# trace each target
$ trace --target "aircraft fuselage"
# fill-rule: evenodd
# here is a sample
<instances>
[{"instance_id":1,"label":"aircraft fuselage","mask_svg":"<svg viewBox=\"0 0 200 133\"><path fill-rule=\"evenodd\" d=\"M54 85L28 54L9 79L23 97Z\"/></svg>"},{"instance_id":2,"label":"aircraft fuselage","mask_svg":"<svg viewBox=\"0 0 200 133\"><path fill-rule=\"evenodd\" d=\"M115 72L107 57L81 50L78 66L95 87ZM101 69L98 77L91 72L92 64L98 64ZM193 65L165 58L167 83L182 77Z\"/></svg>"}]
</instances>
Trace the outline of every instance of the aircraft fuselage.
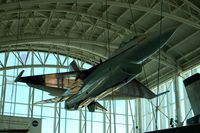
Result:
<instances>
[{"instance_id":1,"label":"aircraft fuselage","mask_svg":"<svg viewBox=\"0 0 200 133\"><path fill-rule=\"evenodd\" d=\"M82 107L87 106L89 111L93 112L96 107L107 110L95 101L102 98L108 95L112 92L131 84L137 74L138 75L142 70L142 66L141 63L146 59L157 51L166 44L166 42L173 33L175 28L164 31L160 36L159 32L144 36L139 37L131 40L118 50L110 57L104 62L88 70L79 71L75 65L72 65L76 70L70 72L49 74L32 76L22 77L23 71L19 74L15 81L16 82L22 82L26 83L30 86L47 92L51 95L56 97L52 99L49 99L38 102L40 103L45 103L60 102L65 101L65 108L71 110L75 110ZM147 94L151 98L155 96L152 92L146 91L146 95L142 94L141 97L147 97ZM130 95L131 98L137 95ZM131 90L133 86L129 86ZM142 91L140 87L136 87ZM143 88L143 90L148 90Z\"/></svg>"},{"instance_id":2,"label":"aircraft fuselage","mask_svg":"<svg viewBox=\"0 0 200 133\"><path fill-rule=\"evenodd\" d=\"M159 33L156 33L148 36L144 38L138 42L134 40L133 40L129 42L122 48L117 51L114 55L104 62L98 66L97 67L84 81L84 83L80 91L76 94L66 100L65 105L68 109L72 108L76 109L83 106L86 106L92 102L92 101L97 100L98 95L102 94L103 93L109 89L113 87L119 86L125 84L131 80L138 74L142 71L142 67L141 64L146 58L150 56L162 47L172 34L174 31L174 29L172 29L164 32L163 32L161 38Z\"/></svg>"}]
</instances>

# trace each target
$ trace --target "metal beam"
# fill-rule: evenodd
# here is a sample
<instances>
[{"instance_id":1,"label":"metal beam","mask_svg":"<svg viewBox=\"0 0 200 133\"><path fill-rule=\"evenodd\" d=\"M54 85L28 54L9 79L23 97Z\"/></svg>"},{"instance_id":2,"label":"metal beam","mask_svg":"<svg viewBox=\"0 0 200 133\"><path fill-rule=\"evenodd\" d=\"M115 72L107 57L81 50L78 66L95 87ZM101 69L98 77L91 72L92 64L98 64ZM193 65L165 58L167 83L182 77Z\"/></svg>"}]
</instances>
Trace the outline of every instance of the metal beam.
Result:
<instances>
[{"instance_id":1,"label":"metal beam","mask_svg":"<svg viewBox=\"0 0 200 133\"><path fill-rule=\"evenodd\" d=\"M25 43L38 42L51 42L66 43L68 42L72 44L84 44L88 45L86 44L96 47L104 47L108 44L107 43L95 41L79 39L69 38L64 37L66 36L53 36L51 35L47 36L44 38L41 37L39 33L38 35L36 34L28 34L23 36L23 39L22 39L17 42L21 43ZM10 45L14 45L16 44L16 40L15 36L4 36L6 37L1 36L0 41L0 47L5 45L12 44ZM117 49L118 47L117 48L116 44L111 44L110 48L113 49Z\"/></svg>"},{"instance_id":2,"label":"metal beam","mask_svg":"<svg viewBox=\"0 0 200 133\"><path fill-rule=\"evenodd\" d=\"M183 43L187 40L192 38L194 36L200 33L200 30L198 30L188 36L186 37L178 43L169 48L166 52L167 53L170 51L175 49L175 47L176 47Z\"/></svg>"},{"instance_id":3,"label":"metal beam","mask_svg":"<svg viewBox=\"0 0 200 133\"><path fill-rule=\"evenodd\" d=\"M186 19L167 12L163 12L163 16L176 21L189 25L198 29L200 29L200 25L199 24ZM139 5L135 5L131 4L131 8L135 10L147 12L152 13L150 14L160 15L160 10L149 8L151 7L146 7ZM22 7L27 6L40 4L46 4L55 3L55 1L53 0L37 0L33 1L20 1L20 3ZM129 5L126 3L119 2L115 1L108 1L107 4L111 6L126 8L129 8ZM12 3L4 4L0 5L0 9L6 10L7 9L11 8L11 9L18 6L18 2L14 2ZM76 2L80 3L86 3L91 4L93 3L98 4L102 4L102 1L96 0L83 0L79 1ZM58 3L74 3L74 0L67 0L69 1L63 0L57 0ZM91 14L86 14L84 15L90 15L88 16L89 18ZM111 23L116 24L115 22L111 22ZM79 13L83 15L85 14ZM96 17L95 15L94 17ZM100 19L102 19L101 17Z\"/></svg>"},{"instance_id":4,"label":"metal beam","mask_svg":"<svg viewBox=\"0 0 200 133\"><path fill-rule=\"evenodd\" d=\"M52 44L54 45L52 46L62 47L60 48L63 48L58 51L62 51L67 48L78 50L80 50L84 52L88 52L94 55L101 57L105 59L108 57L106 55L105 57L106 50L104 45L104 47L94 46L90 44L69 43L71 44L69 45L65 44L67 43L60 42L54 43L56 42L47 41L49 42L43 41L42 42L37 40L38 41L31 40L33 41L27 42L26 41L28 40L23 40L19 41L16 45L15 42L6 42L6 44L4 44L4 48L2 45L1 47L1 51L6 51L8 46L10 46L12 50L14 50L27 49L28 51L27 43L28 45L32 44L33 49L38 46L38 49L42 49L41 50L45 48L47 50L49 45Z\"/></svg>"},{"instance_id":5,"label":"metal beam","mask_svg":"<svg viewBox=\"0 0 200 133\"><path fill-rule=\"evenodd\" d=\"M187 0L182 0L182 1L196 11L200 14L200 8L189 1Z\"/></svg>"},{"instance_id":6,"label":"metal beam","mask_svg":"<svg viewBox=\"0 0 200 133\"><path fill-rule=\"evenodd\" d=\"M71 49L68 51L65 49L62 50L64 51L59 51L59 53L61 55L67 56L81 60L83 60L88 63L94 65L99 64L99 60L100 58L104 60L106 59L102 57L97 56L99 55L94 55L88 52L83 53L85 52L82 51L80 55L80 51L73 51L73 48ZM49 48L47 44L46 46L48 47L44 48L45 47L41 48L39 45L38 47L34 46L34 49L29 47L30 46L24 47L16 47L18 48L12 47L11 50L16 51L25 51L34 50L44 52L48 52ZM54 49L53 49L49 52L54 53L58 52L58 51L57 51ZM7 51L7 48L5 48L3 49L0 50Z\"/></svg>"},{"instance_id":7,"label":"metal beam","mask_svg":"<svg viewBox=\"0 0 200 133\"><path fill-rule=\"evenodd\" d=\"M54 12L59 12L70 13L76 15L87 17L92 18L103 21L104 22L108 23L117 27L116 29L120 28L128 32L129 33L131 33L134 32L129 29L125 27L110 19L107 20L106 18L103 18L99 16L97 16L93 14L85 12L77 11L75 11L67 9L54 9ZM43 11L51 12L52 10L52 8L29 8L27 9L21 9L20 8L20 13L27 12L31 11L30 12L34 11L35 13L35 11L40 12L45 12ZM4 16L10 14L18 13L19 11L19 10L13 10L9 11L0 13L0 16ZM98 11L92 11L95 12L100 12ZM1 4L0 7L1 9Z\"/></svg>"},{"instance_id":8,"label":"metal beam","mask_svg":"<svg viewBox=\"0 0 200 133\"><path fill-rule=\"evenodd\" d=\"M169 55L165 52L162 50L161 49L160 53L162 57L161 58L160 63L170 68L177 70L181 70L183 69L179 66L178 66L177 62L173 57ZM157 57L153 56L152 56L149 58L157 62L159 61Z\"/></svg>"},{"instance_id":9,"label":"metal beam","mask_svg":"<svg viewBox=\"0 0 200 133\"><path fill-rule=\"evenodd\" d=\"M168 67L173 69L177 69L176 65L175 65L163 60L160 60L160 63ZM153 56L149 58L157 62L159 61L158 58L157 58Z\"/></svg>"},{"instance_id":10,"label":"metal beam","mask_svg":"<svg viewBox=\"0 0 200 133\"><path fill-rule=\"evenodd\" d=\"M163 14L163 18L164 17L180 22L196 28L199 29L200 29L200 24L196 23L193 22L185 18L180 17L173 14L171 14L167 12L163 12L162 16ZM159 15L160 17L160 10L153 9L149 7L145 7L136 5L131 5L131 8L135 10L142 11L144 11L155 15ZM113 6L120 7L128 8L128 5L125 3L117 2L109 1L108 4Z\"/></svg>"},{"instance_id":11,"label":"metal beam","mask_svg":"<svg viewBox=\"0 0 200 133\"><path fill-rule=\"evenodd\" d=\"M195 53L200 51L200 47L199 47L194 50L186 54L183 54L185 55L181 57L176 61L179 62L184 59L188 60L187 59L187 57L193 55Z\"/></svg>"}]
</instances>

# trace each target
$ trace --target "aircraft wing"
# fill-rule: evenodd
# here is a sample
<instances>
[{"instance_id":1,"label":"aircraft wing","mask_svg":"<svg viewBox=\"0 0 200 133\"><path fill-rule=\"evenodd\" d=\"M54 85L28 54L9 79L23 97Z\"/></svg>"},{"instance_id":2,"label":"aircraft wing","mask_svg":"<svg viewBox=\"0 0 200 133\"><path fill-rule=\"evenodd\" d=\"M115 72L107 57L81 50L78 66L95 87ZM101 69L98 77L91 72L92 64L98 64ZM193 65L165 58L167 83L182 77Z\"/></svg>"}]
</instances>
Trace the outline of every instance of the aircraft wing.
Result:
<instances>
[{"instance_id":1,"label":"aircraft wing","mask_svg":"<svg viewBox=\"0 0 200 133\"><path fill-rule=\"evenodd\" d=\"M50 93L50 95L55 96L60 96L72 94L76 94L80 89L83 83L83 79L81 75L88 74L88 70L84 70L82 71L75 71L71 72L57 73L41 75L32 76L22 77L21 78L22 74L21 72L15 81L18 82L23 82L30 86Z\"/></svg>"},{"instance_id":2,"label":"aircraft wing","mask_svg":"<svg viewBox=\"0 0 200 133\"><path fill-rule=\"evenodd\" d=\"M51 103L55 103L62 102L69 98L69 96L60 96L53 98L40 101L39 101L33 104L42 104Z\"/></svg>"},{"instance_id":3,"label":"aircraft wing","mask_svg":"<svg viewBox=\"0 0 200 133\"><path fill-rule=\"evenodd\" d=\"M151 99L157 96L158 95L156 95L144 85L135 79L131 81L117 90L111 93L105 97L100 100L112 100L110 99L117 100L128 100L136 98L142 98Z\"/></svg>"}]
</instances>

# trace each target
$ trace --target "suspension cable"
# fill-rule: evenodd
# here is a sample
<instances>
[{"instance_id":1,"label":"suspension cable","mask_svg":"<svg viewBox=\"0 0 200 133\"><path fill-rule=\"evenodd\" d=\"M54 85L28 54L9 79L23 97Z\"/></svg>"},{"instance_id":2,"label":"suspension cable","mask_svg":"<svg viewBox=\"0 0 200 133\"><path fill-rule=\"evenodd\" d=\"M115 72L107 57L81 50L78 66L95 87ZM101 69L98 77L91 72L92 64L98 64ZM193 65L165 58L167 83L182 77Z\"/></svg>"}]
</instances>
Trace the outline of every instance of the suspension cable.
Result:
<instances>
[{"instance_id":1,"label":"suspension cable","mask_svg":"<svg viewBox=\"0 0 200 133\"><path fill-rule=\"evenodd\" d=\"M160 0L160 40L159 38L160 45L161 47L161 39L162 37L161 38L162 32L162 19L163 13L162 15L163 11L163 0ZM159 90L160 76L160 63L161 57L160 56L161 52L160 54L160 49L159 47L158 56L159 54L158 61L158 70L157 85L157 94L158 96ZM157 96L156 100L156 110L155 125L155 130L158 130L158 122L157 124L158 120L158 100L159 100Z\"/></svg>"},{"instance_id":2,"label":"suspension cable","mask_svg":"<svg viewBox=\"0 0 200 133\"><path fill-rule=\"evenodd\" d=\"M108 15L108 1L106 0L105 1L106 10L105 15L106 19L107 23L106 21L107 35L107 46L106 44L107 48L106 46L108 58L110 55L110 37L109 30ZM114 88L112 88L112 99L113 113L113 119L114 123L113 121L114 125L114 133L116 133L116 115L115 117L116 113L116 103L114 101L114 92L113 94ZM112 71L112 70L109 66L110 71ZM112 129L110 126L110 131ZM110 77L112 76L111 74ZM111 122L111 117L110 120ZM112 111L111 109L110 111Z\"/></svg>"},{"instance_id":3,"label":"suspension cable","mask_svg":"<svg viewBox=\"0 0 200 133\"><path fill-rule=\"evenodd\" d=\"M16 89L14 85L14 83L12 83L12 85L11 89L12 89L11 93L11 97L10 110L9 114L10 113L8 128L10 128L11 124L11 118L12 110L12 106L16 106L12 104L14 104L14 100L16 99L13 99L14 95L14 91L16 96L16 91L13 90L17 90ZM18 21L17 25L17 29L16 42L16 48L19 40L20 32L20 21L21 17L20 14L21 16L20 12L21 14L20 9L21 6L20 5L20 0L16 1L18 2L19 9L18 10L18 19L17 23ZM14 70L14 76L15 74L15 68ZM15 59L15 63L16 65L16 61ZM6 81L5 84L7 84ZM14 116L14 111L13 114Z\"/></svg>"},{"instance_id":4,"label":"suspension cable","mask_svg":"<svg viewBox=\"0 0 200 133\"><path fill-rule=\"evenodd\" d=\"M134 123L133 114L131 105L131 101L129 99L128 101L130 110L131 116L132 120L131 118L133 125L133 133L134 131ZM137 123L137 121L135 122L136 123ZM128 115L128 114L127 113L127 115ZM136 125L137 125L138 124L136 124Z\"/></svg>"},{"instance_id":5,"label":"suspension cable","mask_svg":"<svg viewBox=\"0 0 200 133\"><path fill-rule=\"evenodd\" d=\"M137 31L135 21L133 12L131 7L130 0L128 0L128 3L131 15L131 19L132 19L135 33L135 36L137 36Z\"/></svg>"},{"instance_id":6,"label":"suspension cable","mask_svg":"<svg viewBox=\"0 0 200 133\"><path fill-rule=\"evenodd\" d=\"M144 63L142 63L142 66L145 78L146 85L149 89L149 85L147 77L146 72L144 65Z\"/></svg>"},{"instance_id":7,"label":"suspension cable","mask_svg":"<svg viewBox=\"0 0 200 133\"><path fill-rule=\"evenodd\" d=\"M151 104L152 112L153 116L148 125L146 129L147 132L147 128L148 129L150 125L153 120L154 118L155 120L155 115L153 107L153 105L152 101L148 100ZM147 78L145 67L144 68L144 63L142 63L143 70L145 78L146 85L149 89L148 79Z\"/></svg>"},{"instance_id":8,"label":"suspension cable","mask_svg":"<svg viewBox=\"0 0 200 133\"><path fill-rule=\"evenodd\" d=\"M159 112L165 116L166 118L170 120L169 116L168 116L163 112L159 109L159 108L164 100L164 99L166 95L166 93L162 98L158 106L154 105L152 101L149 100L149 102L150 102L152 107L152 112L155 119L155 115L153 111L155 110L153 108L155 107L156 108L157 107ZM149 123L146 129L146 132L149 127L153 119L152 117L152 119ZM169 90L170 87L172 83L172 81L169 86L168 86L166 90Z\"/></svg>"},{"instance_id":9,"label":"suspension cable","mask_svg":"<svg viewBox=\"0 0 200 133\"><path fill-rule=\"evenodd\" d=\"M105 14L106 16L105 15L106 19L107 22L106 22L107 36L107 51L108 53L107 54L109 58L110 54L110 38L109 29L108 16L108 5L107 0L105 1L106 3L105 2L106 6L106 12Z\"/></svg>"},{"instance_id":10,"label":"suspension cable","mask_svg":"<svg viewBox=\"0 0 200 133\"><path fill-rule=\"evenodd\" d=\"M187 118L192 110L192 109L191 107L187 114L182 123L184 123Z\"/></svg>"},{"instance_id":11,"label":"suspension cable","mask_svg":"<svg viewBox=\"0 0 200 133\"><path fill-rule=\"evenodd\" d=\"M136 37L137 35L137 31L134 17L133 10L132 11L130 0L128 0L128 4L131 15L131 17L133 24L135 35ZM132 110L131 105L130 99L129 101L129 105L131 110L131 114L133 125L133 132L134 130L134 123ZM135 122L136 124L137 127L137 121ZM147 81L147 80L146 79L146 81ZM147 83L148 85L148 82Z\"/></svg>"},{"instance_id":12,"label":"suspension cable","mask_svg":"<svg viewBox=\"0 0 200 133\"><path fill-rule=\"evenodd\" d=\"M12 89L11 94L11 100L10 105L10 109L9 116L10 114L8 127L10 130L11 126L11 121L12 109L13 111L12 105L14 108L15 105L14 104L15 100L14 102L15 99L13 99L14 95L14 92L16 96L16 90L15 92L16 88L14 87L17 87L13 84L15 83L12 83L12 87L9 89ZM15 74L15 68L14 70L14 76ZM15 65L16 63L16 58L15 60ZM14 114L16 112L13 112L13 116ZM7 84L7 83L6 82L6 84Z\"/></svg>"},{"instance_id":13,"label":"suspension cable","mask_svg":"<svg viewBox=\"0 0 200 133\"><path fill-rule=\"evenodd\" d=\"M19 7L18 12L18 17L17 26L17 30L16 34L17 32L16 39L16 48L19 40L20 32L20 21L21 17L20 6L21 8L20 4L20 0L18 0L18 5Z\"/></svg>"}]
</instances>

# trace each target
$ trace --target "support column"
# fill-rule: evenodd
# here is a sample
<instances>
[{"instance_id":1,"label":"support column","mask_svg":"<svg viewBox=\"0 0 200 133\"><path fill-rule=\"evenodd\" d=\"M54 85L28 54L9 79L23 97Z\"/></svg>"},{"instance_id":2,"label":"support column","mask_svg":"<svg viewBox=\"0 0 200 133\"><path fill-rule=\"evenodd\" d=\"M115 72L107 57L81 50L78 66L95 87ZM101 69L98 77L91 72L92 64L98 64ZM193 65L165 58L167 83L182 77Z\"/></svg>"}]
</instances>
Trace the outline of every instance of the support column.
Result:
<instances>
[{"instance_id":1,"label":"support column","mask_svg":"<svg viewBox=\"0 0 200 133\"><path fill-rule=\"evenodd\" d=\"M2 88L1 99L0 106L0 110L2 116L4 113L5 100L6 90L6 82L7 84L6 75L6 71L4 68L3 73ZM8 58L9 56L9 52L7 52L5 53L4 62L4 67L8 66L7 65Z\"/></svg>"},{"instance_id":2,"label":"support column","mask_svg":"<svg viewBox=\"0 0 200 133\"><path fill-rule=\"evenodd\" d=\"M85 133L87 133L87 108L85 106L85 121L84 125Z\"/></svg>"},{"instance_id":3,"label":"support column","mask_svg":"<svg viewBox=\"0 0 200 133\"><path fill-rule=\"evenodd\" d=\"M4 111L5 101L6 87L6 70L4 70L3 73L2 87L1 100L0 105L0 109L1 115L4 115Z\"/></svg>"},{"instance_id":4,"label":"support column","mask_svg":"<svg viewBox=\"0 0 200 133\"><path fill-rule=\"evenodd\" d=\"M67 119L68 121L67 110L65 110L65 131L64 129L65 132L63 133L67 133L67 126L68 122Z\"/></svg>"},{"instance_id":5,"label":"support column","mask_svg":"<svg viewBox=\"0 0 200 133\"><path fill-rule=\"evenodd\" d=\"M175 119L175 118L172 117L173 111L171 107L171 101L172 97L169 93L167 96L166 94L167 102L167 107L168 117ZM167 85L167 90L170 90L170 87L173 81L174 83L174 81L173 79L172 82L168 82ZM166 128L170 128L171 127L169 123L168 122L168 127ZM171 93L175 93L173 92L168 92ZM174 88L174 90L175 90L175 89Z\"/></svg>"},{"instance_id":6,"label":"support column","mask_svg":"<svg viewBox=\"0 0 200 133\"><path fill-rule=\"evenodd\" d=\"M54 109L55 107L54 114L54 133L60 133L60 123L61 117L60 119L61 113L61 103L55 103ZM56 105L59 104L59 106Z\"/></svg>"},{"instance_id":7,"label":"support column","mask_svg":"<svg viewBox=\"0 0 200 133\"><path fill-rule=\"evenodd\" d=\"M54 109L55 107L54 112L54 133L60 133L60 125L61 121L60 123L61 119L61 103L59 102L60 103L55 103ZM59 73L60 71L60 69L58 67L60 62L59 59L59 54L57 53L58 54L54 55L57 60L57 65L56 72ZM41 60L41 65L43 63L42 59L40 55L41 54L38 54Z\"/></svg>"},{"instance_id":8,"label":"support column","mask_svg":"<svg viewBox=\"0 0 200 133\"><path fill-rule=\"evenodd\" d=\"M180 104L179 89L179 84L178 75L176 75L175 77L174 75L174 80L175 94L175 98L176 112L176 116L177 124L178 128L180 126L182 126L181 119L181 113Z\"/></svg>"},{"instance_id":9,"label":"support column","mask_svg":"<svg viewBox=\"0 0 200 133\"><path fill-rule=\"evenodd\" d=\"M34 101L34 88L30 87L28 103L28 114L27 112L29 118L30 116L32 119L33 115ZM31 64L33 67L34 63L34 51L32 51L32 59ZM31 67L31 76L35 75L34 74L34 69L35 68Z\"/></svg>"},{"instance_id":10,"label":"support column","mask_svg":"<svg viewBox=\"0 0 200 133\"><path fill-rule=\"evenodd\" d=\"M106 112L103 112L103 133L106 133ZM103 102L103 106L106 107L106 104L104 100ZM92 132L91 131L91 133L92 133Z\"/></svg>"},{"instance_id":11,"label":"support column","mask_svg":"<svg viewBox=\"0 0 200 133\"><path fill-rule=\"evenodd\" d=\"M81 133L82 125L82 109L80 109L79 112L79 133Z\"/></svg>"},{"instance_id":12,"label":"support column","mask_svg":"<svg viewBox=\"0 0 200 133\"><path fill-rule=\"evenodd\" d=\"M112 105L111 100L109 100L109 107L110 111L109 114L110 122L109 120L110 129L110 133L112 133L112 124L111 119L112 121L111 117L112 119L112 107L111 103ZM108 133L108 132L107 131L107 133Z\"/></svg>"},{"instance_id":13,"label":"support column","mask_svg":"<svg viewBox=\"0 0 200 133\"><path fill-rule=\"evenodd\" d=\"M139 104L138 110L139 122L138 121L139 125L137 126L139 126L138 131L139 129L139 133L143 132L142 131L142 114L141 105L142 107L141 103L141 99L138 99L138 106Z\"/></svg>"},{"instance_id":14,"label":"support column","mask_svg":"<svg viewBox=\"0 0 200 133\"><path fill-rule=\"evenodd\" d=\"M113 128L114 132L115 133L116 133L116 101L114 100L112 100L113 114L113 126L114 130Z\"/></svg>"},{"instance_id":15,"label":"support column","mask_svg":"<svg viewBox=\"0 0 200 133\"><path fill-rule=\"evenodd\" d=\"M112 127L111 122L111 115L112 117L111 110L111 101L110 100L108 101L104 101L104 107L109 108L109 110L108 108L109 112L104 112L104 116L105 122L104 120L105 123L104 124L105 130L104 128L104 133L111 133L111 125Z\"/></svg>"},{"instance_id":16,"label":"support column","mask_svg":"<svg viewBox=\"0 0 200 133\"><path fill-rule=\"evenodd\" d=\"M57 103L55 103L54 106L54 121L53 125L54 123L53 127L54 125L53 131L54 129L53 133L56 133L56 129L57 131L56 127L56 123L57 115L56 116L57 110Z\"/></svg>"},{"instance_id":17,"label":"support column","mask_svg":"<svg viewBox=\"0 0 200 133\"><path fill-rule=\"evenodd\" d=\"M126 133L130 132L129 131L129 127L128 116L129 116L128 111L128 100L125 100L125 115L126 113L125 118L126 116L125 120L126 128Z\"/></svg>"},{"instance_id":18,"label":"support column","mask_svg":"<svg viewBox=\"0 0 200 133\"><path fill-rule=\"evenodd\" d=\"M87 122L86 124L87 120L87 117L86 119L87 116L86 117L87 114L87 110L85 107L85 110L82 110L81 108L80 113L79 120L80 118L79 131L81 133L86 133L86 126Z\"/></svg>"},{"instance_id":19,"label":"support column","mask_svg":"<svg viewBox=\"0 0 200 133\"><path fill-rule=\"evenodd\" d=\"M129 132L133 133L132 132L134 133L138 131L135 130L136 128L137 125L138 127L137 120L138 122L137 118L137 114L138 110L137 112L136 102L137 102L135 99L134 103L135 101L134 108L133 106L132 108L131 101L133 102L133 100L129 100L127 101L129 104L128 109L129 107L128 111L130 108L130 114L127 115L131 115L132 123L132 128ZM133 108L135 109L135 114L133 114ZM134 115L136 114L136 116L134 119ZM129 123L128 122L128 124L129 124ZM129 127L129 126L128 125L128 127Z\"/></svg>"},{"instance_id":20,"label":"support column","mask_svg":"<svg viewBox=\"0 0 200 133\"><path fill-rule=\"evenodd\" d=\"M91 117L91 133L93 132L93 113L90 113Z\"/></svg>"},{"instance_id":21,"label":"support column","mask_svg":"<svg viewBox=\"0 0 200 133\"><path fill-rule=\"evenodd\" d=\"M136 133L141 133L142 129L142 118L141 105L141 99L136 99L136 121L137 119L136 123L136 127L133 127L137 129L136 130L135 129Z\"/></svg>"}]
</instances>

